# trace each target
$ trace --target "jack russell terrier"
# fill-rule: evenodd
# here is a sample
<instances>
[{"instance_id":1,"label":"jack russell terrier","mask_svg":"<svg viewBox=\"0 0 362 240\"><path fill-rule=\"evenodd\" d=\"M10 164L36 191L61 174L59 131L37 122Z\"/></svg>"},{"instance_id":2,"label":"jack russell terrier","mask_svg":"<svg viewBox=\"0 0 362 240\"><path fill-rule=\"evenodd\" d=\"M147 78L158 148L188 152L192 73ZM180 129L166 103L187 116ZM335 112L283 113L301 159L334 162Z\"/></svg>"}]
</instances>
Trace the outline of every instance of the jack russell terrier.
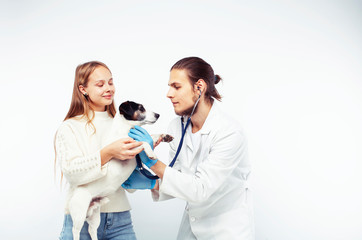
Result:
<instances>
[{"instance_id":1,"label":"jack russell terrier","mask_svg":"<svg viewBox=\"0 0 362 240\"><path fill-rule=\"evenodd\" d=\"M122 183L129 178L136 166L136 159L122 160L113 159L108 162L107 171L105 176L92 182L76 187L74 193L69 202L69 210L73 223L73 227L72 231L74 240L79 240L80 232L86 220L89 225L88 230L92 240L97 240L97 229L100 223L100 207L110 201L107 197L121 187ZM156 122L160 115L153 112L146 111L142 105L131 101L127 101L120 104L119 111L114 118L112 126L111 136L107 139L107 144L121 138L128 137L128 133L130 129L137 125L152 124ZM160 134L156 135L151 135L155 143L159 141L168 142L172 141L173 137L165 134ZM142 146L149 159L158 159L148 143L144 142Z\"/></svg>"}]
</instances>

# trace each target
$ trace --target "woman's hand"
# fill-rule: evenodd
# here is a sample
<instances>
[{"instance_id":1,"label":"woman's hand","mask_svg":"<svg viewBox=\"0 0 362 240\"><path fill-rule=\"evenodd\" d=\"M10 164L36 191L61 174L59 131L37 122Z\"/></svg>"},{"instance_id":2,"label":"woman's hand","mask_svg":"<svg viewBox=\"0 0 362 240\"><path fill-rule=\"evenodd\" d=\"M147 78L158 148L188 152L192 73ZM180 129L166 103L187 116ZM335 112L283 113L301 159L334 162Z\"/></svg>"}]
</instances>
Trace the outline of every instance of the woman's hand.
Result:
<instances>
[{"instance_id":1,"label":"woman's hand","mask_svg":"<svg viewBox=\"0 0 362 240\"><path fill-rule=\"evenodd\" d=\"M101 151L101 155L102 165L103 165L113 158L115 158L121 160L125 160L134 158L135 156L143 150L143 148L135 148L142 145L142 142L138 142L134 140L131 138L122 138L104 147Z\"/></svg>"}]
</instances>

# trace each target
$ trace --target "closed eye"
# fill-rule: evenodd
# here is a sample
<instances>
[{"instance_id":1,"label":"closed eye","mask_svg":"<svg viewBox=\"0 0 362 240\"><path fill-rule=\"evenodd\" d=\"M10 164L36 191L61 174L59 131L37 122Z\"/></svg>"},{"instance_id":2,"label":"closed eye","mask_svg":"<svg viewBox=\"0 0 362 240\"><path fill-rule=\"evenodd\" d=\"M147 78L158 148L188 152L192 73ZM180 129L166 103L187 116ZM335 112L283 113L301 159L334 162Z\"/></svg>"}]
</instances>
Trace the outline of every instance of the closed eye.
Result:
<instances>
[{"instance_id":1,"label":"closed eye","mask_svg":"<svg viewBox=\"0 0 362 240\"><path fill-rule=\"evenodd\" d=\"M181 88L181 85L179 83L173 82L175 83L168 84L169 86L177 90Z\"/></svg>"},{"instance_id":2,"label":"closed eye","mask_svg":"<svg viewBox=\"0 0 362 240\"><path fill-rule=\"evenodd\" d=\"M140 104L139 109L141 112L145 112L145 108L141 105Z\"/></svg>"}]
</instances>

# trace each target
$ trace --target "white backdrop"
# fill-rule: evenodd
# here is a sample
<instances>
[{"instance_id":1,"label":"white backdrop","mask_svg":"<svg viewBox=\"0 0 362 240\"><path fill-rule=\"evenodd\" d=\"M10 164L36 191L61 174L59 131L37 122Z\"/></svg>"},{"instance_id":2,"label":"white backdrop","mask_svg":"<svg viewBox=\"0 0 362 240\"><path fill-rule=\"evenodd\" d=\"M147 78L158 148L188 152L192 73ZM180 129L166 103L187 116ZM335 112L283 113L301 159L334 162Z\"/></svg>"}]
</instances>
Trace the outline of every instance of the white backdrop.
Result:
<instances>
[{"instance_id":1,"label":"white backdrop","mask_svg":"<svg viewBox=\"0 0 362 240\"><path fill-rule=\"evenodd\" d=\"M105 62L112 71L117 89L116 104L126 100L135 100L161 114L159 122L148 129L151 133L166 131L168 122L175 116L171 104L166 97L169 69L179 59L189 56L204 57L225 80L217 87L223 96L223 108L239 120L247 133L250 155L253 166L252 187L253 191L257 240L309 240L362 239L362 147L362 72L361 68L362 50L361 1L266 1L227 1L218 1L0 1L0 72L1 86L0 149L1 163L0 172L1 196L0 239L57 239L62 227L65 190L59 188L59 175L54 181L54 161L53 138L56 130L65 116L70 104L74 72L77 65L86 61L97 60ZM183 201L177 199L161 203L153 203L148 191L139 191L129 196L133 208L132 214L138 240L175 240L184 205ZM167 156L167 145L158 146L157 152L162 160Z\"/></svg>"}]
</instances>

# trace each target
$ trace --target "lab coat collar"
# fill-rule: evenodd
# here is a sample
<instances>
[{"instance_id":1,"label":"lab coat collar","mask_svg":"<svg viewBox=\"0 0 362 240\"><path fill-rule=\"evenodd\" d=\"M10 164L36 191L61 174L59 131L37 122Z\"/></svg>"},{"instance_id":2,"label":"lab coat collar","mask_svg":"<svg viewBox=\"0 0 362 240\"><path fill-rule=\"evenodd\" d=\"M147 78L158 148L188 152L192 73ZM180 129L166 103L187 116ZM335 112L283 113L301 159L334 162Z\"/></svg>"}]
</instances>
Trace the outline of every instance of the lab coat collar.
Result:
<instances>
[{"instance_id":1,"label":"lab coat collar","mask_svg":"<svg viewBox=\"0 0 362 240\"><path fill-rule=\"evenodd\" d=\"M201 129L200 130L200 134L209 134L211 130L216 117L218 115L217 112L219 111L218 104L214 98L214 101L209 113Z\"/></svg>"},{"instance_id":2,"label":"lab coat collar","mask_svg":"<svg viewBox=\"0 0 362 240\"><path fill-rule=\"evenodd\" d=\"M201 135L208 135L210 132L217 116L219 111L218 103L214 100L214 102L206 119L201 129L199 130ZM185 139L185 145L193 151L193 146L190 134L186 134ZM189 116L185 116L183 117L184 121L184 125L186 124L188 117ZM188 128L192 128L191 123L188 127Z\"/></svg>"},{"instance_id":3,"label":"lab coat collar","mask_svg":"<svg viewBox=\"0 0 362 240\"><path fill-rule=\"evenodd\" d=\"M211 130L215 116L217 116L217 112L219 111L219 107L218 104L214 98L214 101L209 113L202 127L199 131L200 131L200 134L209 134ZM184 127L186 123L189 117L189 116L184 115L186 116L183 116L183 125ZM190 123L189 128L192 127Z\"/></svg>"}]
</instances>

